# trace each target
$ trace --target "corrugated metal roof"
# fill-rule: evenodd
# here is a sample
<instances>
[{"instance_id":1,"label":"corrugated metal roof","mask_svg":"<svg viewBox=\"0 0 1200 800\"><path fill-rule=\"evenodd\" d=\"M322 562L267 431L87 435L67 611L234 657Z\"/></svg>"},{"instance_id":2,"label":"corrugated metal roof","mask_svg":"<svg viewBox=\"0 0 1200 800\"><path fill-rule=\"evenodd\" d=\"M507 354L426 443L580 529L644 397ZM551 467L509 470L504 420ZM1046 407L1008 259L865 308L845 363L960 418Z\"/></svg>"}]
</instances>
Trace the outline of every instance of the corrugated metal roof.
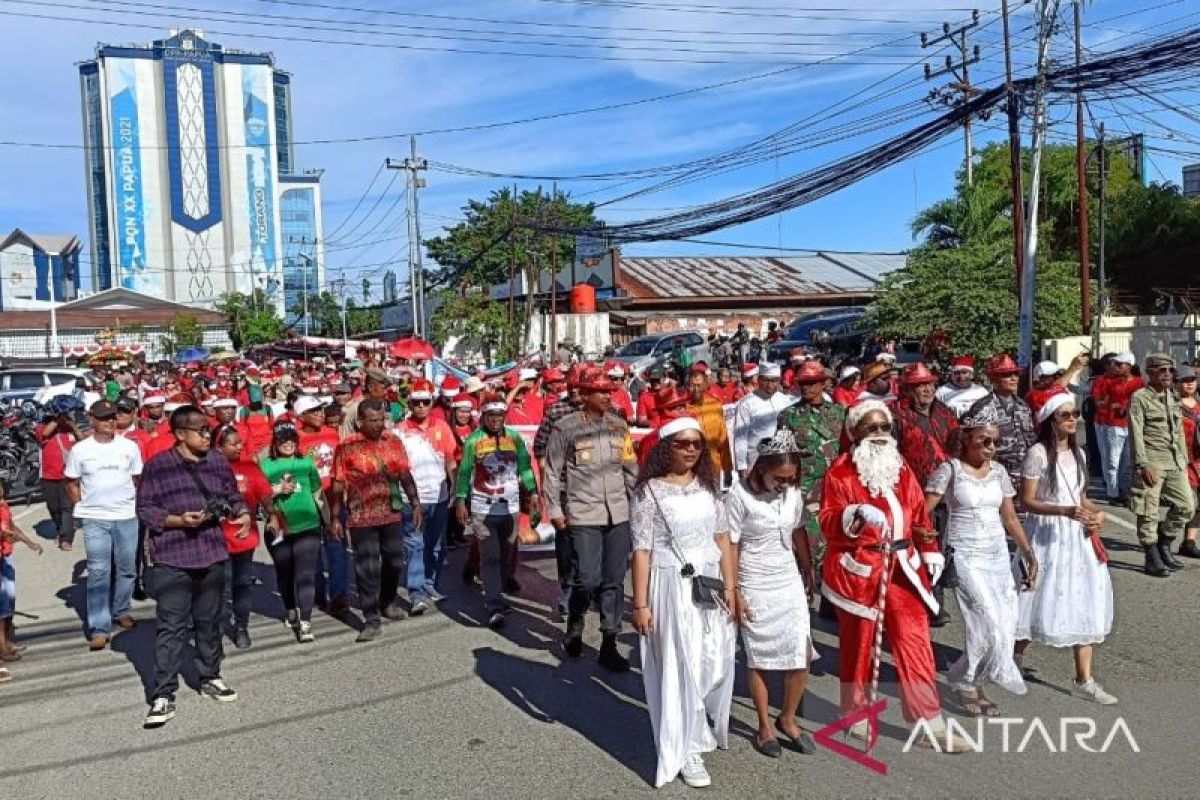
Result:
<instances>
[{"instance_id":1,"label":"corrugated metal roof","mask_svg":"<svg viewBox=\"0 0 1200 800\"><path fill-rule=\"evenodd\" d=\"M664 299L746 297L793 297L872 292L883 275L902 267L906 260L906 255L818 254L796 257L738 256L621 258L618 284L633 298Z\"/></svg>"}]
</instances>

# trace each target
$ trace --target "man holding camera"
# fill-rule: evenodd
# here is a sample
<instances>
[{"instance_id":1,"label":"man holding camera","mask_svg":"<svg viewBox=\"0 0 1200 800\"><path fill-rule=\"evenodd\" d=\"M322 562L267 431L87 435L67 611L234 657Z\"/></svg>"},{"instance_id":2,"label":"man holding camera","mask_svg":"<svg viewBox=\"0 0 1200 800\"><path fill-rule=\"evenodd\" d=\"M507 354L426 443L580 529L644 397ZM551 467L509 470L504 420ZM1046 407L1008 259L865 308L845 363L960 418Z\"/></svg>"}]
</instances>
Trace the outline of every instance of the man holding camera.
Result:
<instances>
[{"instance_id":1,"label":"man holding camera","mask_svg":"<svg viewBox=\"0 0 1200 800\"><path fill-rule=\"evenodd\" d=\"M219 675L223 656L220 621L223 604L224 564L228 556L221 520L228 520L247 528L252 521L227 459L211 453L212 433L203 411L190 405L177 408L169 419L176 446L150 459L137 495L137 514L149 531L147 591L156 601L155 685L144 727L160 727L173 718L179 671L190 623L194 626L194 646L201 695L220 702L236 701L238 695Z\"/></svg>"}]
</instances>

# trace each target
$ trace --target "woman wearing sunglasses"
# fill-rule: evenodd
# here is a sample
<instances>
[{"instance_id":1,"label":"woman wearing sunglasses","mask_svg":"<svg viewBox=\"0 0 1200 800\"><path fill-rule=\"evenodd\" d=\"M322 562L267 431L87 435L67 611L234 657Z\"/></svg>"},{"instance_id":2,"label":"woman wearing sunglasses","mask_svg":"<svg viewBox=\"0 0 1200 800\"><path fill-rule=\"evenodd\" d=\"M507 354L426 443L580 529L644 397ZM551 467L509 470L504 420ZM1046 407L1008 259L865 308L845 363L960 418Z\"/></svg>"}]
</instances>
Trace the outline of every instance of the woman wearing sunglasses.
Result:
<instances>
[{"instance_id":1,"label":"woman wearing sunglasses","mask_svg":"<svg viewBox=\"0 0 1200 800\"><path fill-rule=\"evenodd\" d=\"M1096 682L1092 673L1093 646L1106 639L1113 621L1113 596L1106 555L1097 535L1103 516L1086 496L1088 474L1085 457L1075 438L1080 415L1070 394L1051 397L1038 413L1038 441L1027 453L1023 469L1022 498L1029 512L1026 522L1030 544L1043 570L1032 590L1020 594L1016 650L1018 666L1031 640L1054 647L1073 647L1076 673L1071 695L1109 706L1118 700Z\"/></svg>"},{"instance_id":2,"label":"woman wearing sunglasses","mask_svg":"<svg viewBox=\"0 0 1200 800\"><path fill-rule=\"evenodd\" d=\"M944 501L949 512L947 541L959 577L955 592L964 621L965 643L961 655L949 670L948 681L966 712L974 716L997 716L999 707L983 694L983 687L991 682L1015 694L1025 694L1026 688L1013 654L1018 612L1018 595L1010 564L1006 535L1016 543L1022 568L1022 590L1034 587L1039 564L1028 542L1014 508L1015 487L1004 468L994 460L999 438L999 416L990 405L962 417L957 437L957 456L940 465L925 487L928 512Z\"/></svg>"},{"instance_id":3,"label":"woman wearing sunglasses","mask_svg":"<svg viewBox=\"0 0 1200 800\"><path fill-rule=\"evenodd\" d=\"M687 785L698 788L712 784L701 754L728 745L728 727L734 679L736 560L729 536L724 507L718 497L719 479L697 420L681 416L658 429L659 438L639 476L631 505L633 624L640 637L645 691L658 757L655 787L660 787L680 776ZM702 605L694 595L700 577L723 580L723 592L714 588L709 596L719 602Z\"/></svg>"}]
</instances>

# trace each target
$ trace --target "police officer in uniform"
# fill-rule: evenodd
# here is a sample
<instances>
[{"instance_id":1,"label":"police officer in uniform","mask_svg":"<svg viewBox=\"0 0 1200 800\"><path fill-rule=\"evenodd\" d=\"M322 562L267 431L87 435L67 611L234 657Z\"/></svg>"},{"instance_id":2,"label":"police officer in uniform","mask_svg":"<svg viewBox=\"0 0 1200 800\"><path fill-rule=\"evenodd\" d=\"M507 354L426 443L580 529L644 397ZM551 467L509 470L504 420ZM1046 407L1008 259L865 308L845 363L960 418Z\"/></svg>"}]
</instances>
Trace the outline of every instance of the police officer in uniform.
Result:
<instances>
[{"instance_id":1,"label":"police officer in uniform","mask_svg":"<svg viewBox=\"0 0 1200 800\"><path fill-rule=\"evenodd\" d=\"M616 385L599 368L589 367L580 373L577 383L582 408L560 419L551 433L546 452L546 470L543 474L543 492L550 520L559 535L569 535L573 552L573 584L570 596L564 650L572 658L581 654L585 613L595 598L599 601L603 637L598 662L612 671L627 672L630 662L617 651L616 642L622 623L625 578L631 546L629 519L629 500L637 475L637 459L627 423L611 410L611 394Z\"/></svg>"}]
</instances>

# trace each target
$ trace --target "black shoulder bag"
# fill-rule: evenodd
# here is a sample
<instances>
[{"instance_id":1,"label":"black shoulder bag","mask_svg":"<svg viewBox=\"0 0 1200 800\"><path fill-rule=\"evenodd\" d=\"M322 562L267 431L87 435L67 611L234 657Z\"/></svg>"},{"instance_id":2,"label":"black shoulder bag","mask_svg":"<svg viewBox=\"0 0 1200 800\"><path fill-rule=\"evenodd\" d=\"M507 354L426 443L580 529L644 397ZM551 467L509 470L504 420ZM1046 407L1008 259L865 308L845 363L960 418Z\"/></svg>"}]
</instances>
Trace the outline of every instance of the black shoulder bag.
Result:
<instances>
[{"instance_id":1,"label":"black shoulder bag","mask_svg":"<svg viewBox=\"0 0 1200 800\"><path fill-rule=\"evenodd\" d=\"M691 580L692 600L703 610L713 610L720 608L729 611L724 599L726 588L723 579L697 574L695 568L684 556L676 541L671 527L651 486L647 484L646 489L655 504L656 510L663 522L667 532L668 543L673 552L682 564L681 575Z\"/></svg>"}]
</instances>

